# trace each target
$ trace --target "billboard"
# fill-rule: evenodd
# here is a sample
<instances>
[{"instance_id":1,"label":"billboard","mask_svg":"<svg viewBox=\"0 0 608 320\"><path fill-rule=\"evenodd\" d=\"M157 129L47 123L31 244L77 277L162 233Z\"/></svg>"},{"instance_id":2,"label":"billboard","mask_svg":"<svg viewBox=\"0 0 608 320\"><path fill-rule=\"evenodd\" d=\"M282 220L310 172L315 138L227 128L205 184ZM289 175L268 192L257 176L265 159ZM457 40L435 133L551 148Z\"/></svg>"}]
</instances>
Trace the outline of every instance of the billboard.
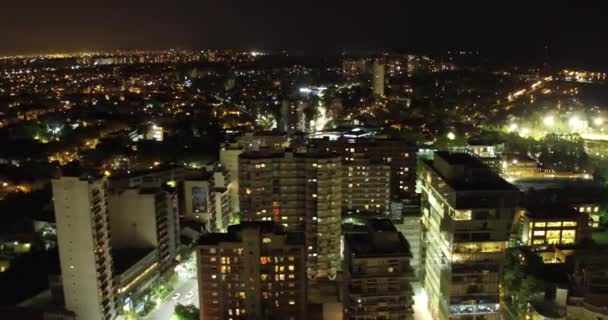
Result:
<instances>
[{"instance_id":1,"label":"billboard","mask_svg":"<svg viewBox=\"0 0 608 320\"><path fill-rule=\"evenodd\" d=\"M207 207L208 195L207 188L200 187L196 186L198 187L192 187L192 208L193 212L207 212Z\"/></svg>"}]
</instances>

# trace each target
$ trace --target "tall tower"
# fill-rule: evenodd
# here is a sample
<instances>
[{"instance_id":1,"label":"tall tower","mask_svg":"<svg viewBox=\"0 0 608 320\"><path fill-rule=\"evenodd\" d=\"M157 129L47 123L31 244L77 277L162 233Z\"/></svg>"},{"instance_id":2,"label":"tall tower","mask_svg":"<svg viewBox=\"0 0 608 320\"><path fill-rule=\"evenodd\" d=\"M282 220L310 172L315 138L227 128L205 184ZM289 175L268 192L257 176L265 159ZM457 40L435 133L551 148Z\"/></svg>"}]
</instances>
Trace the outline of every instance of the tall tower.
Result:
<instances>
[{"instance_id":1,"label":"tall tower","mask_svg":"<svg viewBox=\"0 0 608 320\"><path fill-rule=\"evenodd\" d=\"M499 283L506 245L510 234L511 224L519 202L519 190L501 178L488 167L472 156L460 153L436 152L433 161L424 161L419 172L419 181L422 187L422 195L421 204L427 245L425 267L425 285L429 298L429 306L433 319L444 320L452 319L477 318L492 320L500 319L499 309L500 303Z\"/></svg>"},{"instance_id":2,"label":"tall tower","mask_svg":"<svg viewBox=\"0 0 608 320\"><path fill-rule=\"evenodd\" d=\"M247 221L273 221L281 224L289 231L306 232L308 272L310 278L333 278L341 267L340 258L342 198L342 172L341 157L332 153L305 153L256 151L242 154L239 160L240 199L242 220Z\"/></svg>"},{"instance_id":3,"label":"tall tower","mask_svg":"<svg viewBox=\"0 0 608 320\"><path fill-rule=\"evenodd\" d=\"M106 320L113 319L115 314L115 290L113 283L111 248L109 230L109 216L107 204L107 193L108 183L105 177L81 176L64 176L52 181L53 194L62 279L66 308L76 314L77 319L98 320Z\"/></svg>"},{"instance_id":4,"label":"tall tower","mask_svg":"<svg viewBox=\"0 0 608 320\"><path fill-rule=\"evenodd\" d=\"M385 65L377 60L373 62L372 68L373 78L372 82L373 94L380 97L384 97L385 81Z\"/></svg>"}]
</instances>

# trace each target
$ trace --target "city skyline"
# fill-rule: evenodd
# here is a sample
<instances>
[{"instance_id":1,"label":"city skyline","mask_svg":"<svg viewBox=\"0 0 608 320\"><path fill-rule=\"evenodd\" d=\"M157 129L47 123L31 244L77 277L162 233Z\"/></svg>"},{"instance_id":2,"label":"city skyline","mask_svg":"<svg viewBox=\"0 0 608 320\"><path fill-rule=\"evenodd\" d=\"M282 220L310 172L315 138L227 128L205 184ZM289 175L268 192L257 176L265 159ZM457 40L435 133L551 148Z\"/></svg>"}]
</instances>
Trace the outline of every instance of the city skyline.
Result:
<instances>
[{"instance_id":1,"label":"city skyline","mask_svg":"<svg viewBox=\"0 0 608 320\"><path fill-rule=\"evenodd\" d=\"M602 59L608 48L600 39L607 26L598 9L592 5L574 7L561 2L542 1L533 3L516 2L487 4L476 2L466 4L438 1L431 3L402 3L395 1L378 1L371 3L365 1L325 3L317 0L299 4L271 1L263 6L245 1L226 3L217 1L203 2L184 0L169 4L137 0L127 3L108 1L95 5L69 0L52 3L30 0L8 5L8 10L0 11L0 38L5 40L0 45L0 55L56 53L66 52L180 48L187 49L219 49L224 48L274 50L288 50L294 53L318 54L339 53L343 51L366 52L377 50L411 52L444 52L450 50L479 50L486 55L500 60L543 61L547 45L550 50L550 56L555 63L582 63L596 66L607 67ZM573 58L582 54L589 56L584 62Z\"/></svg>"},{"instance_id":2,"label":"city skyline","mask_svg":"<svg viewBox=\"0 0 608 320\"><path fill-rule=\"evenodd\" d=\"M489 3L378 1L289 2L203 1L107 0L102 2L25 0L11 3L0 14L0 94L0 288L0 319L41 320L303 320L415 320L608 319L608 67L605 20L598 6L546 1Z\"/></svg>"}]
</instances>

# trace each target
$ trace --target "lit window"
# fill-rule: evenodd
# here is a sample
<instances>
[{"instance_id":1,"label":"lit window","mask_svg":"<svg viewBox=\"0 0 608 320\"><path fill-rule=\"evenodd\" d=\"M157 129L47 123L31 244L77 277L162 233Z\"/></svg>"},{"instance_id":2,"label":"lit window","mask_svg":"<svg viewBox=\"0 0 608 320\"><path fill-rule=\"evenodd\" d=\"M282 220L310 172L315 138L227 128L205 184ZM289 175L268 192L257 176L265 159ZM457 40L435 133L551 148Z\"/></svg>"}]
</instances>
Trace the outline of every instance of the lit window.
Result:
<instances>
[{"instance_id":1,"label":"lit window","mask_svg":"<svg viewBox=\"0 0 608 320\"><path fill-rule=\"evenodd\" d=\"M394 268L392 267L388 267L387 271L390 273L393 273L394 272Z\"/></svg>"},{"instance_id":2,"label":"lit window","mask_svg":"<svg viewBox=\"0 0 608 320\"><path fill-rule=\"evenodd\" d=\"M575 221L564 221L563 224L564 227L573 227L577 226L577 222Z\"/></svg>"},{"instance_id":3,"label":"lit window","mask_svg":"<svg viewBox=\"0 0 608 320\"><path fill-rule=\"evenodd\" d=\"M294 271L295 269L294 265L289 265L288 268L289 271Z\"/></svg>"},{"instance_id":4,"label":"lit window","mask_svg":"<svg viewBox=\"0 0 608 320\"><path fill-rule=\"evenodd\" d=\"M533 226L538 227L546 227L546 223L544 222L537 222L533 224L535 225Z\"/></svg>"},{"instance_id":5,"label":"lit window","mask_svg":"<svg viewBox=\"0 0 608 320\"><path fill-rule=\"evenodd\" d=\"M534 236L543 236L545 235L545 231L543 230L535 230L534 232Z\"/></svg>"},{"instance_id":6,"label":"lit window","mask_svg":"<svg viewBox=\"0 0 608 320\"><path fill-rule=\"evenodd\" d=\"M562 226L562 222L561 221L559 222L548 222L547 227L560 227Z\"/></svg>"},{"instance_id":7,"label":"lit window","mask_svg":"<svg viewBox=\"0 0 608 320\"><path fill-rule=\"evenodd\" d=\"M291 305L295 305L295 301L294 300L290 300L289 303Z\"/></svg>"},{"instance_id":8,"label":"lit window","mask_svg":"<svg viewBox=\"0 0 608 320\"><path fill-rule=\"evenodd\" d=\"M265 244L268 244L272 242L271 238L265 237L262 242Z\"/></svg>"},{"instance_id":9,"label":"lit window","mask_svg":"<svg viewBox=\"0 0 608 320\"><path fill-rule=\"evenodd\" d=\"M472 211L470 210L455 210L454 219L455 220L460 221L471 220L472 218Z\"/></svg>"}]
</instances>

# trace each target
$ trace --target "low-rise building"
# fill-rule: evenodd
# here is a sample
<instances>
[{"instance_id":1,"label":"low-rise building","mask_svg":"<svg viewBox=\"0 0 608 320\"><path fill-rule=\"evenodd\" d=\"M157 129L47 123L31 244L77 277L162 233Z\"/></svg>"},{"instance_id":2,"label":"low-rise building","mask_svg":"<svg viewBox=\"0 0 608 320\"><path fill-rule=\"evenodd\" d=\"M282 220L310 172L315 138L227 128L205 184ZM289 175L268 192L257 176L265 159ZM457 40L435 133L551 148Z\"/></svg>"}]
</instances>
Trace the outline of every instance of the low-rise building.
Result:
<instances>
[{"instance_id":1,"label":"low-rise building","mask_svg":"<svg viewBox=\"0 0 608 320\"><path fill-rule=\"evenodd\" d=\"M568 206L556 205L546 205L541 207L529 207L524 209L522 221L522 228L521 241L526 245L532 246L551 245L568 245L581 242L586 236L586 230L588 226L588 216L579 214L572 208Z\"/></svg>"}]
</instances>

